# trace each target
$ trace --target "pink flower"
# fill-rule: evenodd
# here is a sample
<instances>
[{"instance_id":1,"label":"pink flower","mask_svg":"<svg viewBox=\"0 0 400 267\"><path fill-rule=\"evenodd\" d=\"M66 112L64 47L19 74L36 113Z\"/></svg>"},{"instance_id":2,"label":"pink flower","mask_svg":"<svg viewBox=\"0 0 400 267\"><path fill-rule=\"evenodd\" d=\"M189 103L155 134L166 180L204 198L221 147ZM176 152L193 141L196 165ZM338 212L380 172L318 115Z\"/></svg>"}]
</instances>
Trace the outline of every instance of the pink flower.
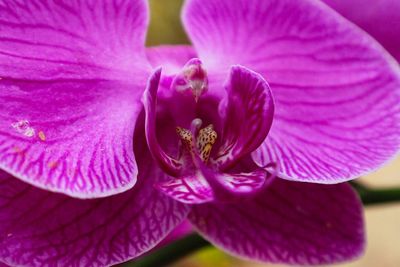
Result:
<instances>
[{"instance_id":1,"label":"pink flower","mask_svg":"<svg viewBox=\"0 0 400 267\"><path fill-rule=\"evenodd\" d=\"M187 0L183 12L183 23L194 46L166 46L145 49L144 42L148 19L148 6L145 0L111 1L28 1L0 0L0 168L5 171L0 173L0 261L11 266L108 266L140 256L155 246L186 218L206 238L229 253L254 260L295 264L324 264L348 260L360 255L364 246L364 229L361 203L356 193L344 182L374 170L396 154L400 143L400 70L392 59L374 40L320 2L309 0Z\"/></svg>"}]
</instances>

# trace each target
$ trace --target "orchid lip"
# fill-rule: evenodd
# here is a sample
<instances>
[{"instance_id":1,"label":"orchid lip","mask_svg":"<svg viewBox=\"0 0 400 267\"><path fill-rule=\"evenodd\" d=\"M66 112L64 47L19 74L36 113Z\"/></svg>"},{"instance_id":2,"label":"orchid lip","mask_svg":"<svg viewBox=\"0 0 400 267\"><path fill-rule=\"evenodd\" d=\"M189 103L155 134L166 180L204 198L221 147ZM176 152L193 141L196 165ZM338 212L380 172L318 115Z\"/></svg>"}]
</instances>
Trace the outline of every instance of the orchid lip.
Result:
<instances>
[{"instance_id":1,"label":"orchid lip","mask_svg":"<svg viewBox=\"0 0 400 267\"><path fill-rule=\"evenodd\" d=\"M271 125L274 107L271 94L268 85L260 75L240 65L232 66L230 75L225 85L228 94L226 100L220 101L225 106L226 111L223 115L216 105L214 114L204 102L198 102L199 98L208 91L208 80L207 73L202 66L200 59L195 58L188 61L167 87L162 83L161 88L173 93L166 97L163 93L159 94L163 99L163 103L173 104L175 110L171 110L173 121L176 125L175 131L179 138L177 156L171 156L163 150L156 139L156 111L158 90L161 78L161 69L157 70L150 79L144 97L144 103L146 111L146 137L150 150L162 169L171 176L178 177L194 173L200 169L199 164L218 172L228 171L228 166L234 167L240 160L253 151L265 139ZM185 117L180 123L176 123L181 117ZM254 105L255 101L259 101L258 105ZM214 131L214 122L217 126ZM195 87L200 83L201 87ZM203 119L207 124L203 125ZM191 115L193 119L189 122Z\"/></svg>"},{"instance_id":2,"label":"orchid lip","mask_svg":"<svg viewBox=\"0 0 400 267\"><path fill-rule=\"evenodd\" d=\"M201 61L194 59L186 64L182 71L175 76L173 82L160 83L161 75L161 69L156 70L150 78L143 98L146 114L146 137L150 151L161 169L171 177L156 184L156 188L175 200L188 204L198 204L212 201L229 202L235 202L241 198L256 194L273 182L277 174L272 166L258 167L254 164L246 162L250 155L266 137L270 128L272 120L274 105L269 87L265 80L258 74L242 66L232 66L230 76L224 86L227 92L226 100L217 99L219 104L207 101L213 99L213 94L204 98L204 101L197 102L196 93L190 85L190 77L202 77L203 81L208 81L206 74L201 67ZM178 138L168 135L165 146L170 151L166 153L156 138L156 131L172 133L173 125ZM188 75L187 66L192 66L201 71L192 76ZM160 115L164 112L165 119L159 120L156 126L156 114L158 110ZM159 97L161 106L157 109L157 97ZM206 91L202 91L198 96L203 97ZM179 86L187 85L185 91ZM158 95L159 86L163 91ZM225 156L221 158L222 152Z\"/></svg>"}]
</instances>

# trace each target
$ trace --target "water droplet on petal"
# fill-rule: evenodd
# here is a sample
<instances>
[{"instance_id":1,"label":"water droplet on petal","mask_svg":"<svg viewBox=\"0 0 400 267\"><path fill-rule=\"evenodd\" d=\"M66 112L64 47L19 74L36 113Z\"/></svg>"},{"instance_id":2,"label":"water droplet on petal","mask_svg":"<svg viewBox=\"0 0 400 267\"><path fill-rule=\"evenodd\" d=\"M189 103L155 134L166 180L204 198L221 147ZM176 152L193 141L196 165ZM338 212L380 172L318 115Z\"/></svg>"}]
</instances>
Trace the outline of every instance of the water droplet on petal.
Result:
<instances>
[{"instance_id":1,"label":"water droplet on petal","mask_svg":"<svg viewBox=\"0 0 400 267\"><path fill-rule=\"evenodd\" d=\"M11 126L19 133L27 137L33 137L35 134L35 130L34 128L30 126L30 124L28 120L21 120L17 122L12 124Z\"/></svg>"}]
</instances>

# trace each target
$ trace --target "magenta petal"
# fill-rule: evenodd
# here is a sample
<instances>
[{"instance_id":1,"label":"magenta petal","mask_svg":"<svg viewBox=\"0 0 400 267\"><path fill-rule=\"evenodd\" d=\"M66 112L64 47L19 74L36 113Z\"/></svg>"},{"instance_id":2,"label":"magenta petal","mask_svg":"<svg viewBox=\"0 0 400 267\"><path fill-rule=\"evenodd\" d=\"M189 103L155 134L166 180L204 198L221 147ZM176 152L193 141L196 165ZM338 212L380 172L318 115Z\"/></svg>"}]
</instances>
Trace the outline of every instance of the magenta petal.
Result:
<instances>
[{"instance_id":1,"label":"magenta petal","mask_svg":"<svg viewBox=\"0 0 400 267\"><path fill-rule=\"evenodd\" d=\"M226 86L227 96L222 106L224 114L224 123L222 137L221 136L222 143L215 159L219 164L221 169L225 169L234 164L240 159L260 146L265 139L270 129L272 123L274 110L274 105L270 89L266 81L258 74L240 66L233 66L231 69L230 78Z\"/></svg>"},{"instance_id":2,"label":"magenta petal","mask_svg":"<svg viewBox=\"0 0 400 267\"><path fill-rule=\"evenodd\" d=\"M164 195L153 188L154 178L163 174L154 165L148 164L152 160L146 157L147 162L143 161L140 180L135 188L123 193L114 196L92 200L80 200L38 189L20 181L1 171L0 176L0 260L13 266L109 266L138 256L152 248L159 242L186 217L189 208Z\"/></svg>"},{"instance_id":3,"label":"magenta petal","mask_svg":"<svg viewBox=\"0 0 400 267\"><path fill-rule=\"evenodd\" d=\"M212 189L216 200L224 202L236 202L240 201L240 197L248 197L251 195L257 194L274 181L276 177L276 171L274 171L274 166L271 164L265 168L256 168L254 162L245 160L241 161L235 168L241 170L252 170L250 171L234 172L228 173L217 171L206 166L199 157L194 157L195 164ZM266 169L271 170L271 173Z\"/></svg>"},{"instance_id":4,"label":"magenta petal","mask_svg":"<svg viewBox=\"0 0 400 267\"><path fill-rule=\"evenodd\" d=\"M160 81L161 73L161 68L155 70L149 79L142 100L145 110L145 131L147 143L149 147L151 153L153 157L158 163L161 168L167 173L172 176L178 176L182 168L182 163L171 157L165 152L157 140L156 127L157 99L157 94Z\"/></svg>"},{"instance_id":5,"label":"magenta petal","mask_svg":"<svg viewBox=\"0 0 400 267\"><path fill-rule=\"evenodd\" d=\"M322 0L345 17L359 26L375 38L400 62L400 37L400 1L396 0L377 0L366 2L363 0Z\"/></svg>"},{"instance_id":6,"label":"magenta petal","mask_svg":"<svg viewBox=\"0 0 400 267\"><path fill-rule=\"evenodd\" d=\"M160 182L156 184L156 188L172 198L183 203L190 204L197 204L209 202L214 200L214 196L213 191L211 187L208 183L204 176L200 172L196 172L198 173L177 178L171 178L164 182Z\"/></svg>"},{"instance_id":7,"label":"magenta petal","mask_svg":"<svg viewBox=\"0 0 400 267\"><path fill-rule=\"evenodd\" d=\"M195 50L191 46L185 45L164 45L162 46L150 47L146 49L146 54L149 62L154 68L162 66L164 73L168 75L180 73L184 65L191 59L197 57Z\"/></svg>"},{"instance_id":8,"label":"magenta petal","mask_svg":"<svg viewBox=\"0 0 400 267\"><path fill-rule=\"evenodd\" d=\"M286 179L324 183L334 183L354 178L378 168L394 156L400 147L400 72L397 64L378 43L319 1L307 0L300 1L286 0L271 0L267 1L249 0L187 0L183 13L184 23L194 45L205 65L213 71L227 70L230 64L241 64L263 75L269 83L274 96L275 108L274 122L266 141L253 157L261 166L271 162L278 162L281 177Z\"/></svg>"},{"instance_id":9,"label":"magenta petal","mask_svg":"<svg viewBox=\"0 0 400 267\"><path fill-rule=\"evenodd\" d=\"M258 169L252 172L230 173L219 173L215 175L215 179L227 190L232 193L236 194L240 194L244 195L257 193L265 187L269 176L271 178L267 171L262 169Z\"/></svg>"},{"instance_id":10,"label":"magenta petal","mask_svg":"<svg viewBox=\"0 0 400 267\"><path fill-rule=\"evenodd\" d=\"M148 2L143 0L121 1L114 0L106 1L70 1L66 0L56 1L22 1L9 0L0 2L0 77L9 77L21 79L88 78L120 78L127 79L148 69L145 57L144 43L148 19Z\"/></svg>"},{"instance_id":11,"label":"magenta petal","mask_svg":"<svg viewBox=\"0 0 400 267\"><path fill-rule=\"evenodd\" d=\"M290 182L278 179L273 184L255 198L240 203L232 204L213 203L194 206L189 216L191 222L203 236L224 250L237 256L266 262L307 265L335 263L355 258L363 252L365 242L362 206L358 196L348 184L324 185Z\"/></svg>"},{"instance_id":12,"label":"magenta petal","mask_svg":"<svg viewBox=\"0 0 400 267\"><path fill-rule=\"evenodd\" d=\"M112 82L91 80L78 82L63 81L55 82L26 82L2 79L0 83L0 168L29 183L47 190L59 192L79 198L89 198L112 195L127 190L136 183L137 168L133 151L133 137L137 117L142 108L139 98L145 85L117 82Z\"/></svg>"}]
</instances>

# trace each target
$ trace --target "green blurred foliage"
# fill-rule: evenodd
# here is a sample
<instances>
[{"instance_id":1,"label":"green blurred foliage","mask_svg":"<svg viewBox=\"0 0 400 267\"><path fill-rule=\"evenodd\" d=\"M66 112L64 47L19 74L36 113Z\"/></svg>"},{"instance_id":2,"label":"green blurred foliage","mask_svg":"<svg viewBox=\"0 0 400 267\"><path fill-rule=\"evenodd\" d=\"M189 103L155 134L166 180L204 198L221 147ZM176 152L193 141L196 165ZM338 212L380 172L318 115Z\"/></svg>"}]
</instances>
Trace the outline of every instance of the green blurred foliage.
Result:
<instances>
[{"instance_id":1,"label":"green blurred foliage","mask_svg":"<svg viewBox=\"0 0 400 267\"><path fill-rule=\"evenodd\" d=\"M203 267L208 266L229 267L239 267L237 260L225 254L221 251L213 247L209 247L199 251L192 255L176 263L171 265L170 267Z\"/></svg>"},{"instance_id":2,"label":"green blurred foliage","mask_svg":"<svg viewBox=\"0 0 400 267\"><path fill-rule=\"evenodd\" d=\"M187 37L183 29L180 19L180 11L184 0L150 0L150 22L149 29L147 37L146 45L151 46L163 44L188 44L189 42Z\"/></svg>"}]
</instances>

